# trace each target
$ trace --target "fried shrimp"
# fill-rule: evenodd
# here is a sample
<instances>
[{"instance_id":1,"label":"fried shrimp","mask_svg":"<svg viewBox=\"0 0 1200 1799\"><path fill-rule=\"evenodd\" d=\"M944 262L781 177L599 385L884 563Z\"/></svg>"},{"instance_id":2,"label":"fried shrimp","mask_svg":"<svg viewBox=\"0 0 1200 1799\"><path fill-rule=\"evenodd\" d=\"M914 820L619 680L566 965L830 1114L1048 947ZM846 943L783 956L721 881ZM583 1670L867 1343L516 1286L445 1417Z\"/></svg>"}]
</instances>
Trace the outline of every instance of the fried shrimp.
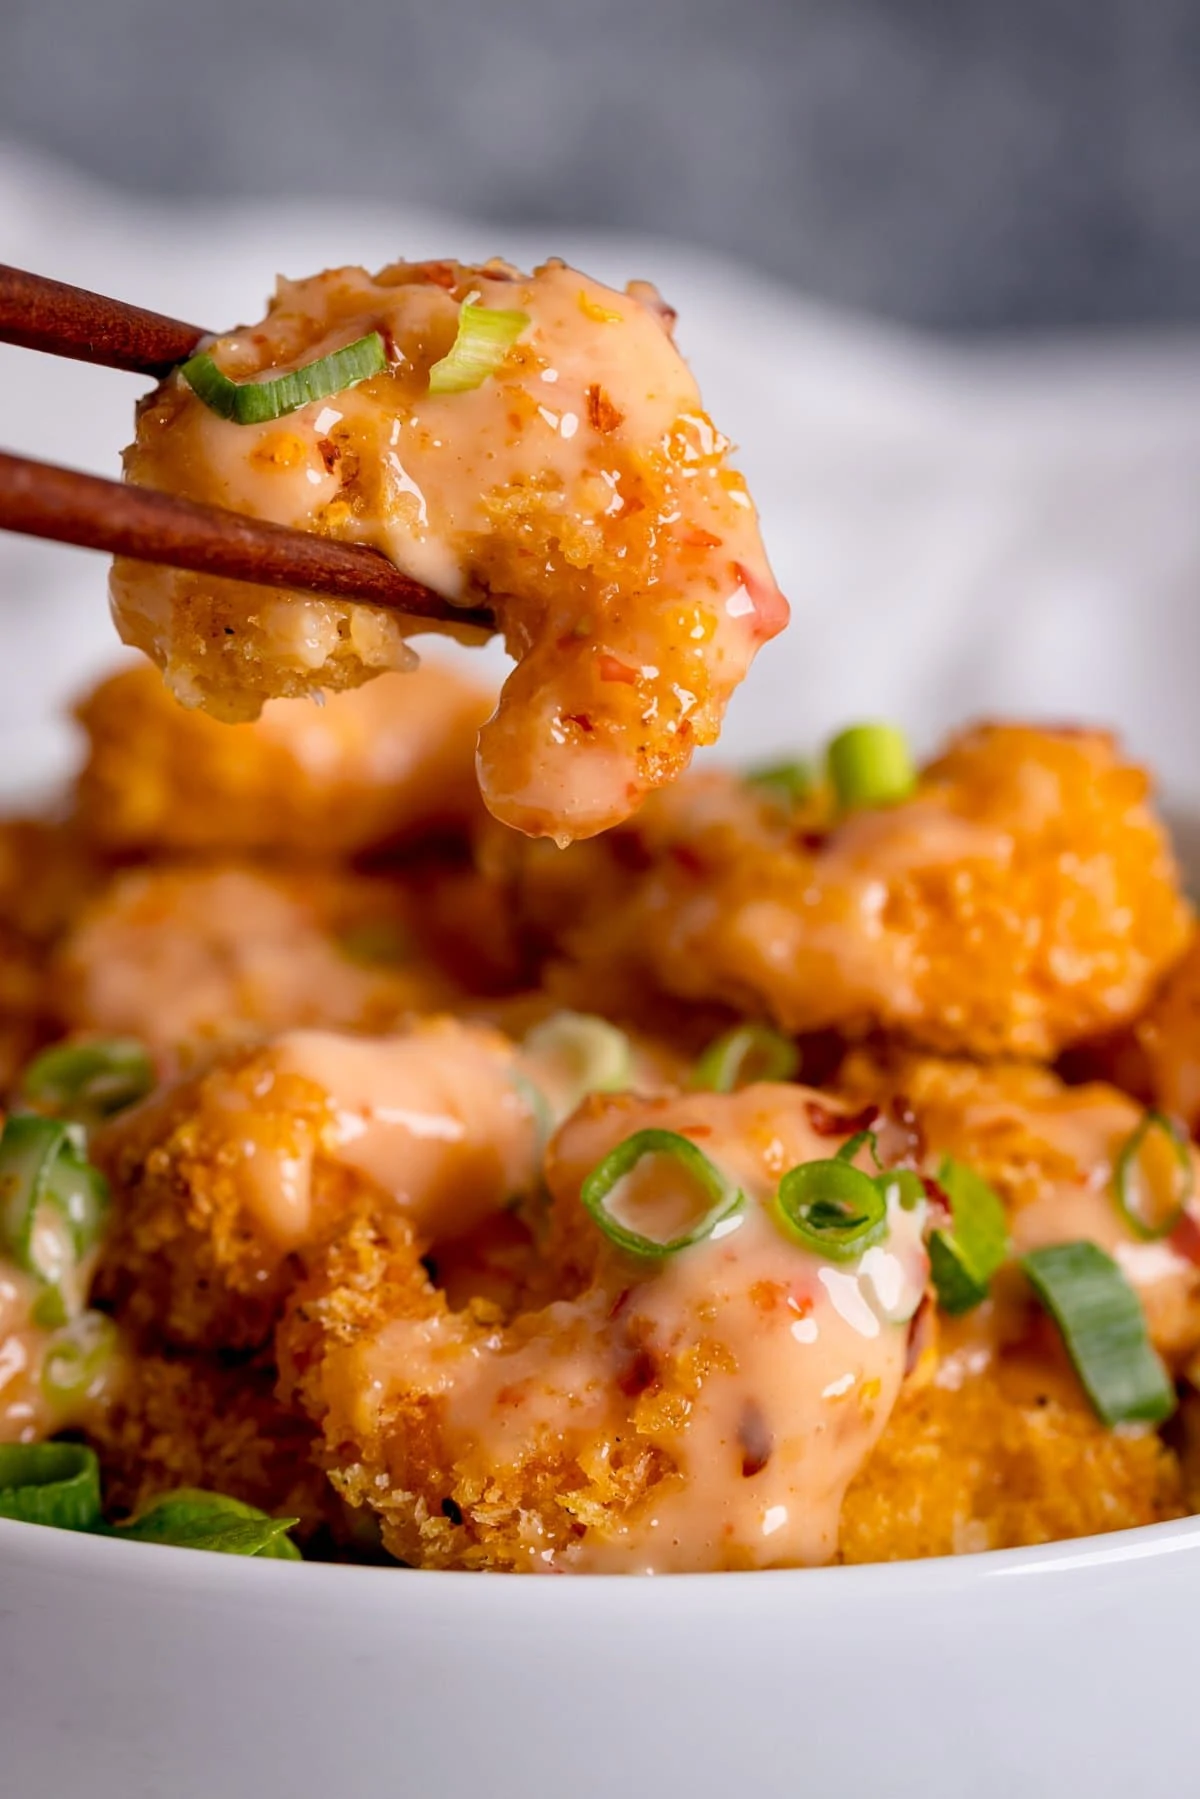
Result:
<instances>
[{"instance_id":1,"label":"fried shrimp","mask_svg":"<svg viewBox=\"0 0 1200 1799\"><path fill-rule=\"evenodd\" d=\"M97 687L76 710L89 739L89 755L75 788L75 816L84 838L106 854L277 855L347 857L441 832L461 832L478 808L474 763L476 735L492 705L486 693L445 667L429 662L407 677L385 676L359 692L331 695L325 703L272 701L254 724L232 732L200 711L182 708L145 663L122 671Z\"/></svg>"},{"instance_id":2,"label":"fried shrimp","mask_svg":"<svg viewBox=\"0 0 1200 1799\"><path fill-rule=\"evenodd\" d=\"M1147 1524L1179 1516L1184 1509L1177 1459L1150 1428L1109 1431L1097 1419L1068 1373L1042 1357L1034 1361L1013 1360L972 1374L959 1371L906 1387L876 1448L848 1490L842 1512L839 1560L850 1563L902 1560L1038 1544Z\"/></svg>"},{"instance_id":3,"label":"fried shrimp","mask_svg":"<svg viewBox=\"0 0 1200 1799\"><path fill-rule=\"evenodd\" d=\"M718 1001L799 1034L833 1028L851 1037L877 1027L943 1053L1050 1057L1065 1045L1134 1015L1182 946L1189 923L1168 841L1147 801L1148 777L1119 758L1112 739L1102 734L992 724L968 731L925 769L910 800L835 820L815 802L793 815L768 792L725 773L707 773L656 799L629 828L556 857L541 846L509 846L497 855L500 877L530 933L598 989L656 988L691 1002Z\"/></svg>"},{"instance_id":4,"label":"fried shrimp","mask_svg":"<svg viewBox=\"0 0 1200 1799\"><path fill-rule=\"evenodd\" d=\"M519 1079L516 1046L489 1028L444 1018L420 1021L402 1035L382 1039L352 1038L328 1032L294 1032L256 1049L226 1052L208 1069L116 1119L96 1140L93 1155L119 1195L95 1288L137 1335L183 1347L247 1350L266 1344L285 1297L317 1245L359 1208L392 1209L410 1221L423 1246L460 1235L534 1186L539 1128L533 1095Z\"/></svg>"},{"instance_id":5,"label":"fried shrimp","mask_svg":"<svg viewBox=\"0 0 1200 1799\"><path fill-rule=\"evenodd\" d=\"M1147 1240L1122 1211L1115 1188L1114 1165L1144 1118L1143 1110L1117 1089L1100 1083L1070 1088L1045 1068L1000 1064L985 1068L895 1052L880 1057L861 1052L849 1060L839 1079L839 1088L855 1098L900 1093L922 1136L931 1172L945 1153L969 1165L995 1189L1007 1206L1013 1255L1068 1241L1090 1240L1114 1258L1138 1294L1155 1347L1176 1366L1195 1353L1200 1341L1200 1151L1186 1150L1191 1196L1175 1230L1156 1240ZM1139 1180L1162 1190L1162 1211L1171 1207L1179 1168L1174 1146L1164 1141L1145 1145ZM1014 1319L1012 1295L1002 1294L999 1305L986 1307L980 1317L992 1332L1023 1334L1024 1294ZM1148 1196L1151 1215L1160 1208L1153 1190Z\"/></svg>"},{"instance_id":6,"label":"fried shrimp","mask_svg":"<svg viewBox=\"0 0 1200 1799\"><path fill-rule=\"evenodd\" d=\"M291 1028L383 1030L415 1013L433 1011L448 1004L457 989L429 960L417 958L416 911L398 882L321 870L267 870L247 864L218 863L199 867L161 865L118 872L66 933L50 965L53 1006L62 1030L133 1034L167 1056L182 1045L259 1036Z\"/></svg>"},{"instance_id":7,"label":"fried shrimp","mask_svg":"<svg viewBox=\"0 0 1200 1799\"><path fill-rule=\"evenodd\" d=\"M1143 1013L1127 1028L1083 1049L1072 1064L1073 1071L1088 1075L1099 1074L1130 1093L1181 1120L1193 1136L1200 1134L1200 931L1193 934L1182 958L1167 974Z\"/></svg>"},{"instance_id":8,"label":"fried shrimp","mask_svg":"<svg viewBox=\"0 0 1200 1799\"><path fill-rule=\"evenodd\" d=\"M385 1545L400 1558L425 1566L549 1570L715 1569L820 1563L835 1554L841 1497L882 1432L904 1380L910 1323L927 1280L920 1211L889 1201L871 1246L832 1263L792 1236L771 1201L780 1177L796 1164L827 1159L851 1136L856 1121L801 1087L757 1085L729 1095L591 1098L557 1134L546 1161L553 1208L546 1254L552 1298L507 1316L473 1302L454 1310L419 1259L420 1241L402 1217L360 1217L328 1250L293 1298L278 1336L282 1379L321 1430L323 1463L342 1495L379 1513ZM663 1133L608 1191L606 1218L658 1241L693 1229L719 1189L730 1206L704 1239L656 1260L632 1254L603 1230L579 1199L586 1175L639 1131ZM904 1134L887 1126L878 1142L884 1160L910 1149Z\"/></svg>"},{"instance_id":9,"label":"fried shrimp","mask_svg":"<svg viewBox=\"0 0 1200 1799\"><path fill-rule=\"evenodd\" d=\"M392 265L375 276L351 267L280 285L262 324L221 337L208 354L239 383L304 367L375 332L383 364L356 385L263 424L219 417L178 371L140 409L127 479L376 549L456 604L490 607L517 665L479 738L478 775L487 807L516 829L565 841L604 830L685 768L695 748L716 739L727 702L761 645L784 628L789 610L769 571L745 482L727 463L728 444L703 411L695 383L671 341L668 312L644 283L618 293L555 261L528 276L497 262L478 268L443 262ZM118 561L111 586L119 633L160 666L177 698L230 720L256 717L265 698L355 686L382 670L412 666L406 635L415 625L382 608L249 587L226 580ZM505 350L468 381L446 374L455 343L490 315L514 326Z\"/></svg>"}]
</instances>

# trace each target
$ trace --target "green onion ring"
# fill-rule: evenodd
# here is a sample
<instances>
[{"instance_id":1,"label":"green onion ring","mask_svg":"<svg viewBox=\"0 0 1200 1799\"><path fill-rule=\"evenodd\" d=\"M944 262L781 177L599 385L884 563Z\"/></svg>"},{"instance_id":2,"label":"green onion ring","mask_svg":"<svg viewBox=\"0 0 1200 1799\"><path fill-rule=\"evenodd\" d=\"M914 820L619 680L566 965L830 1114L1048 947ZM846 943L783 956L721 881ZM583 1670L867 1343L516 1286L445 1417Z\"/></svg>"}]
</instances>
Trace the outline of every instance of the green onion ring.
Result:
<instances>
[{"instance_id":1,"label":"green onion ring","mask_svg":"<svg viewBox=\"0 0 1200 1799\"><path fill-rule=\"evenodd\" d=\"M42 1359L40 1381L43 1393L53 1402L69 1402L84 1396L112 1361L119 1341L117 1327L109 1317L97 1311L87 1311L47 1343Z\"/></svg>"},{"instance_id":2,"label":"green onion ring","mask_svg":"<svg viewBox=\"0 0 1200 1799\"><path fill-rule=\"evenodd\" d=\"M869 723L848 728L835 736L828 746L827 761L829 776L840 812L889 805L903 800L911 794L916 784L916 773L906 738L898 728L883 723Z\"/></svg>"},{"instance_id":3,"label":"green onion ring","mask_svg":"<svg viewBox=\"0 0 1200 1799\"><path fill-rule=\"evenodd\" d=\"M775 1198L776 1210L787 1232L808 1250L828 1260L840 1262L854 1260L885 1237L888 1231L887 1198L879 1180L843 1160L831 1159L801 1163L782 1176Z\"/></svg>"},{"instance_id":4,"label":"green onion ring","mask_svg":"<svg viewBox=\"0 0 1200 1799\"><path fill-rule=\"evenodd\" d=\"M931 1274L941 1309L951 1316L961 1315L979 1305L988 1295L991 1281L1008 1254L1008 1225L1004 1204L989 1184L970 1167L948 1156L943 1158L936 1177L951 1206L952 1225L931 1231L928 1243Z\"/></svg>"},{"instance_id":5,"label":"green onion ring","mask_svg":"<svg viewBox=\"0 0 1200 1799\"><path fill-rule=\"evenodd\" d=\"M1068 1354L1098 1416L1110 1428L1123 1423L1162 1423L1176 1408L1176 1395L1171 1379L1151 1343L1139 1298L1114 1260L1090 1240L1049 1245L1021 1256L1020 1265L1059 1330Z\"/></svg>"},{"instance_id":6,"label":"green onion ring","mask_svg":"<svg viewBox=\"0 0 1200 1799\"><path fill-rule=\"evenodd\" d=\"M101 1509L99 1466L95 1451L78 1444L49 1442L37 1444L0 1444L0 1517L80 1531L92 1531L100 1525Z\"/></svg>"},{"instance_id":7,"label":"green onion ring","mask_svg":"<svg viewBox=\"0 0 1200 1799\"><path fill-rule=\"evenodd\" d=\"M300 367L271 378L252 378L238 383L223 373L209 353L203 351L182 364L178 372L201 401L220 417L242 425L254 425L280 418L314 401L329 398L388 368L384 338L375 330L345 346Z\"/></svg>"},{"instance_id":8,"label":"green onion ring","mask_svg":"<svg viewBox=\"0 0 1200 1799\"><path fill-rule=\"evenodd\" d=\"M814 790L816 783L814 770L811 764L798 758L773 764L763 765L748 770L744 776L746 784L779 804L788 811L794 811Z\"/></svg>"},{"instance_id":9,"label":"green onion ring","mask_svg":"<svg viewBox=\"0 0 1200 1799\"><path fill-rule=\"evenodd\" d=\"M485 309L474 299L466 299L460 308L456 336L449 353L431 366L429 377L429 393L434 396L467 391L477 388L502 365L514 343L530 322L529 314L515 310Z\"/></svg>"},{"instance_id":10,"label":"green onion ring","mask_svg":"<svg viewBox=\"0 0 1200 1799\"><path fill-rule=\"evenodd\" d=\"M34 1109L81 1120L87 1124L98 1123L144 1097L154 1085L155 1070L147 1048L136 1038L119 1037L59 1044L44 1051L27 1066L21 1081L21 1098Z\"/></svg>"},{"instance_id":11,"label":"green onion ring","mask_svg":"<svg viewBox=\"0 0 1200 1799\"><path fill-rule=\"evenodd\" d=\"M1112 1190L1119 1210L1134 1233L1144 1241L1155 1241L1167 1236L1177 1227L1195 1190L1195 1177L1189 1142L1181 1127L1161 1111L1149 1109L1145 1113L1116 1156L1113 1167ZM1150 1224L1134 1209L1131 1189L1138 1157L1145 1139L1151 1131L1161 1132L1173 1153L1180 1174L1178 1202L1160 1224Z\"/></svg>"},{"instance_id":12,"label":"green onion ring","mask_svg":"<svg viewBox=\"0 0 1200 1799\"><path fill-rule=\"evenodd\" d=\"M665 1258L708 1238L720 1223L743 1207L744 1195L689 1138L668 1130L653 1128L638 1131L617 1145L586 1177L581 1188L581 1202L591 1218L610 1241L631 1254L651 1261ZM674 1159L712 1202L699 1220L685 1232L665 1241L653 1239L620 1223L611 1213L607 1203L616 1188L646 1156L661 1155Z\"/></svg>"},{"instance_id":13,"label":"green onion ring","mask_svg":"<svg viewBox=\"0 0 1200 1799\"><path fill-rule=\"evenodd\" d=\"M837 1150L834 1160L850 1163L864 1147L868 1147L877 1171L883 1170L878 1153L878 1137L875 1130L867 1128L855 1133Z\"/></svg>"},{"instance_id":14,"label":"green onion ring","mask_svg":"<svg viewBox=\"0 0 1200 1799\"><path fill-rule=\"evenodd\" d=\"M786 1082L793 1078L799 1066L799 1057L794 1041L761 1024L747 1024L732 1030L715 1040L703 1053L693 1069L689 1083L691 1089L727 1093L755 1081Z\"/></svg>"},{"instance_id":15,"label":"green onion ring","mask_svg":"<svg viewBox=\"0 0 1200 1799\"><path fill-rule=\"evenodd\" d=\"M562 1010L528 1031L523 1044L524 1057L551 1064L558 1063L565 1071L559 1109L565 1117L591 1092L615 1092L630 1089L634 1079L634 1058L629 1036L601 1017ZM553 1073L552 1066L542 1071L547 1080Z\"/></svg>"}]
</instances>

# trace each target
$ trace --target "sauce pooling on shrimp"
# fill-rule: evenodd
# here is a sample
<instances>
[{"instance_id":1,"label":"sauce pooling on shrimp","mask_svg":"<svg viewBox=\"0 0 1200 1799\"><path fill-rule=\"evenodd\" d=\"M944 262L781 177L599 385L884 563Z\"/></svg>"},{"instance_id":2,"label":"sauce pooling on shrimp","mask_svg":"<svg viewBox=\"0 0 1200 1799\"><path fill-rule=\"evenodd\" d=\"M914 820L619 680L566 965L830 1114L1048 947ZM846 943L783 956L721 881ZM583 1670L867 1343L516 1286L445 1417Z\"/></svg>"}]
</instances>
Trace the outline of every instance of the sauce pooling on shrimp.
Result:
<instances>
[{"instance_id":1,"label":"sauce pooling on shrimp","mask_svg":"<svg viewBox=\"0 0 1200 1799\"><path fill-rule=\"evenodd\" d=\"M210 352L223 373L240 382L304 367L374 330L386 343L387 367L359 384L264 424L243 425L214 413L176 373L142 410L126 464L127 478L307 530L370 544L455 603L490 606L518 664L479 740L478 775L488 808L516 829L565 841L605 830L686 766L696 746L716 739L725 705L762 643L782 630L789 612L766 563L752 502L670 336L671 315L643 283L618 293L555 261L526 276L500 263L474 269L449 263L397 264L373 276L352 267L281 285L264 323L217 340ZM118 561L111 590L119 632L158 663L179 698L230 719L255 717L267 696L355 685L380 670L410 664L403 620L385 611ZM450 352L467 304L527 320L495 370L464 391L430 391L430 370Z\"/></svg>"}]
</instances>

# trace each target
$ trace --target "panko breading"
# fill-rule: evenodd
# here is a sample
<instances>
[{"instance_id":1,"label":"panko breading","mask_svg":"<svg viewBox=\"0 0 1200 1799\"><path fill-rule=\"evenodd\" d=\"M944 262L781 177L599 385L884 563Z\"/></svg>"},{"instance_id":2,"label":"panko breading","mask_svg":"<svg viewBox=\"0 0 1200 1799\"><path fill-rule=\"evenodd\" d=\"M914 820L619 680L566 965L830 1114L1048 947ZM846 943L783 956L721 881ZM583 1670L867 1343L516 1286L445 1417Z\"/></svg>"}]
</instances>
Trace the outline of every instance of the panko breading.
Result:
<instances>
[{"instance_id":1,"label":"panko breading","mask_svg":"<svg viewBox=\"0 0 1200 1799\"><path fill-rule=\"evenodd\" d=\"M480 808L473 766L477 733L493 704L487 693L444 666L430 663L404 677L386 676L358 692L331 695L322 706L310 701L271 701L256 722L236 731L176 702L158 674L143 664L124 670L95 688L76 710L89 738L89 754L75 787L75 817L86 840L108 855L175 854L350 857L438 833L461 832Z\"/></svg>"},{"instance_id":2,"label":"panko breading","mask_svg":"<svg viewBox=\"0 0 1200 1799\"><path fill-rule=\"evenodd\" d=\"M565 840L603 830L684 769L697 746L716 740L726 705L761 645L783 629L789 610L770 573L750 498L670 336L668 311L643 283L618 293L555 261L527 275L506 265L438 262L336 270L280 285L263 322L217 339L208 352L234 381L300 368L374 332L386 347L386 366L350 388L263 424L235 422L212 411L177 370L139 408L136 440L125 456L127 479L330 537L369 544L456 604L489 608L517 664L479 738L478 777L487 807L515 829ZM230 719L255 718L265 698L355 686L383 669L411 665L407 637L430 626L382 608L117 560L112 577L114 616L123 639L150 655L180 698ZM520 314L518 337L488 376L443 391L430 381L472 308Z\"/></svg>"},{"instance_id":3,"label":"panko breading","mask_svg":"<svg viewBox=\"0 0 1200 1799\"><path fill-rule=\"evenodd\" d=\"M1068 1374L1043 1364L1025 1370L1021 1381L1003 1366L965 1377L957 1385L913 1384L903 1393L878 1445L849 1489L842 1509L839 1560L849 1563L891 1561L1033 1545L1152 1523L1182 1515L1184 1508L1179 1467L1172 1453L1150 1429L1111 1431L1097 1420Z\"/></svg>"},{"instance_id":4,"label":"panko breading","mask_svg":"<svg viewBox=\"0 0 1200 1799\"><path fill-rule=\"evenodd\" d=\"M1105 1084L1069 1087L1049 1070L1016 1064L982 1067L892 1051L881 1055L858 1051L839 1074L839 1090L857 1098L900 1093L921 1134L930 1172L945 1153L968 1165L990 1183L1006 1204L1014 1255L1059 1242L1087 1239L1113 1255L1138 1293L1155 1346L1175 1365L1200 1347L1200 1271L1193 1246L1200 1217L1200 1199L1193 1198L1182 1230L1162 1240L1144 1242L1123 1216L1113 1191L1114 1160L1144 1115L1128 1096ZM1190 1151L1194 1186L1200 1191L1200 1152Z\"/></svg>"},{"instance_id":5,"label":"panko breading","mask_svg":"<svg viewBox=\"0 0 1200 1799\"><path fill-rule=\"evenodd\" d=\"M542 846L491 848L528 933L602 987L656 989L689 1001L719 1002L798 1034L834 1029L851 1036L880 1028L942 1053L1049 1058L1065 1045L1134 1016L1183 945L1189 921L1167 837L1149 805L1147 775L1122 760L1105 734L989 724L966 732L924 770L912 799L832 823L811 805L794 817L767 793L728 774L706 773L653 800L630 827L558 856Z\"/></svg>"},{"instance_id":6,"label":"panko breading","mask_svg":"<svg viewBox=\"0 0 1200 1799\"><path fill-rule=\"evenodd\" d=\"M855 1123L802 1088L761 1084L731 1095L592 1096L558 1134L546 1162L554 1209L547 1249L551 1297L510 1315L476 1299L454 1309L419 1258L420 1243L402 1219L361 1217L330 1245L293 1297L278 1336L282 1382L322 1430L324 1466L344 1497L379 1513L385 1546L402 1559L427 1566L517 1569L656 1570L794 1565L828 1560L835 1552L841 1494L881 1433L905 1374L910 1325L928 1274L917 1212L896 1210L883 1259L846 1265L831 1286L821 1261L786 1232L770 1210L775 1172L795 1162L833 1155ZM610 1243L579 1204L582 1175L631 1133L645 1128L684 1134L739 1186L744 1201L722 1230L681 1254L649 1265ZM662 1162L635 1193L666 1223L675 1208L696 1202L676 1162Z\"/></svg>"},{"instance_id":7,"label":"panko breading","mask_svg":"<svg viewBox=\"0 0 1200 1799\"><path fill-rule=\"evenodd\" d=\"M253 1037L308 1026L376 1031L396 1026L411 1013L435 1010L451 1001L458 989L416 950L417 909L398 881L316 869L267 870L249 865L219 863L197 867L162 864L115 874L63 938L49 970L54 1011L63 1030L133 1034L164 1053L195 1042Z\"/></svg>"},{"instance_id":8,"label":"panko breading","mask_svg":"<svg viewBox=\"0 0 1200 1799\"><path fill-rule=\"evenodd\" d=\"M185 1486L221 1492L277 1516L298 1516L297 1536L304 1538L323 1526L344 1529L345 1510L311 1458L313 1430L302 1417L288 1412L275 1398L276 1375L272 1367L249 1364L224 1365L208 1356L169 1356L146 1349L128 1360L123 1383L114 1401L88 1424L88 1438L100 1456L107 1513L114 1519L133 1513L158 1493Z\"/></svg>"},{"instance_id":9,"label":"panko breading","mask_svg":"<svg viewBox=\"0 0 1200 1799\"><path fill-rule=\"evenodd\" d=\"M118 1195L94 1290L138 1336L190 1348L252 1350L266 1344L284 1299L322 1239L360 1208L395 1209L412 1217L425 1246L460 1235L532 1187L536 1173L537 1125L530 1096L514 1078L516 1049L496 1031L450 1019L429 1019L389 1039L353 1039L322 1032L295 1032L256 1049L226 1052L209 1068L120 1116L97 1136L92 1154Z\"/></svg>"}]
</instances>

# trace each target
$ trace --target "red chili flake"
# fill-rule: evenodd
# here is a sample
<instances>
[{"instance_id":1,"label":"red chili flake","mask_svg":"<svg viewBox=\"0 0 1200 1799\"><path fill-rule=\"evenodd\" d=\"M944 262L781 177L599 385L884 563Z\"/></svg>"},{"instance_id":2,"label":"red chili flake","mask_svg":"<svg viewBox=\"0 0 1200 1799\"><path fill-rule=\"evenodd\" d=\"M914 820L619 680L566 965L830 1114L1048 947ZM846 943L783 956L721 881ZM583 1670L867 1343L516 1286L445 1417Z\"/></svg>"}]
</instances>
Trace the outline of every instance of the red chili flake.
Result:
<instances>
[{"instance_id":1,"label":"red chili flake","mask_svg":"<svg viewBox=\"0 0 1200 1799\"><path fill-rule=\"evenodd\" d=\"M608 1317L611 1320L616 1318L624 1308L632 1292L632 1288L625 1288L619 1294L609 1310Z\"/></svg>"},{"instance_id":2,"label":"red chili flake","mask_svg":"<svg viewBox=\"0 0 1200 1799\"><path fill-rule=\"evenodd\" d=\"M586 734L592 734L594 727L590 717L585 714L563 714L564 721L575 725Z\"/></svg>"},{"instance_id":3,"label":"red chili flake","mask_svg":"<svg viewBox=\"0 0 1200 1799\"><path fill-rule=\"evenodd\" d=\"M748 1400L743 1407L738 1427L738 1440L743 1452L742 1473L744 1478L752 1478L765 1468L773 1453L773 1436L759 1405L753 1400Z\"/></svg>"},{"instance_id":4,"label":"red chili flake","mask_svg":"<svg viewBox=\"0 0 1200 1799\"><path fill-rule=\"evenodd\" d=\"M639 1349L624 1371L618 1378L619 1389L626 1397L636 1398L654 1384L657 1379L657 1363L652 1353L646 1349Z\"/></svg>"},{"instance_id":5,"label":"red chili flake","mask_svg":"<svg viewBox=\"0 0 1200 1799\"><path fill-rule=\"evenodd\" d=\"M851 1136L872 1126L879 1114L879 1106L872 1104L865 1105L858 1113L848 1114L838 1112L815 1100L806 1100L805 1108L811 1128L819 1136Z\"/></svg>"},{"instance_id":6,"label":"red chili flake","mask_svg":"<svg viewBox=\"0 0 1200 1799\"><path fill-rule=\"evenodd\" d=\"M341 457L341 452L338 446L328 437L319 439L316 446L327 471L332 473Z\"/></svg>"},{"instance_id":7,"label":"red chili flake","mask_svg":"<svg viewBox=\"0 0 1200 1799\"><path fill-rule=\"evenodd\" d=\"M830 833L822 831L805 831L795 835L795 840L799 846L808 852L814 854L821 852L827 843Z\"/></svg>"},{"instance_id":8,"label":"red chili flake","mask_svg":"<svg viewBox=\"0 0 1200 1799\"><path fill-rule=\"evenodd\" d=\"M922 1173L921 1178L926 1196L932 1208L927 1220L927 1227L932 1228L943 1228L952 1222L953 1212L949 1196L934 1176Z\"/></svg>"},{"instance_id":9,"label":"red chili flake","mask_svg":"<svg viewBox=\"0 0 1200 1799\"><path fill-rule=\"evenodd\" d=\"M458 274L456 265L448 261L431 260L417 264L421 277L426 283L450 290L457 286Z\"/></svg>"},{"instance_id":10,"label":"red chili flake","mask_svg":"<svg viewBox=\"0 0 1200 1799\"><path fill-rule=\"evenodd\" d=\"M624 415L611 401L598 384L591 384L586 391L587 416L590 427L605 434L616 429L623 421Z\"/></svg>"},{"instance_id":11,"label":"red chili flake","mask_svg":"<svg viewBox=\"0 0 1200 1799\"><path fill-rule=\"evenodd\" d=\"M639 678L638 671L610 653L602 652L597 659L599 673L602 681L632 685L636 685Z\"/></svg>"},{"instance_id":12,"label":"red chili flake","mask_svg":"<svg viewBox=\"0 0 1200 1799\"><path fill-rule=\"evenodd\" d=\"M1194 1265L1200 1267L1200 1226L1190 1212L1184 1212L1179 1221L1167 1239L1168 1246L1182 1257Z\"/></svg>"},{"instance_id":13,"label":"red chili flake","mask_svg":"<svg viewBox=\"0 0 1200 1799\"><path fill-rule=\"evenodd\" d=\"M718 547L725 541L720 537L702 528L697 527L688 530L680 534L678 540L683 546L701 548L713 548Z\"/></svg>"},{"instance_id":14,"label":"red chili flake","mask_svg":"<svg viewBox=\"0 0 1200 1799\"><path fill-rule=\"evenodd\" d=\"M708 872L708 865L692 846L682 843L671 845L669 852L671 859L687 873L704 878Z\"/></svg>"}]
</instances>

